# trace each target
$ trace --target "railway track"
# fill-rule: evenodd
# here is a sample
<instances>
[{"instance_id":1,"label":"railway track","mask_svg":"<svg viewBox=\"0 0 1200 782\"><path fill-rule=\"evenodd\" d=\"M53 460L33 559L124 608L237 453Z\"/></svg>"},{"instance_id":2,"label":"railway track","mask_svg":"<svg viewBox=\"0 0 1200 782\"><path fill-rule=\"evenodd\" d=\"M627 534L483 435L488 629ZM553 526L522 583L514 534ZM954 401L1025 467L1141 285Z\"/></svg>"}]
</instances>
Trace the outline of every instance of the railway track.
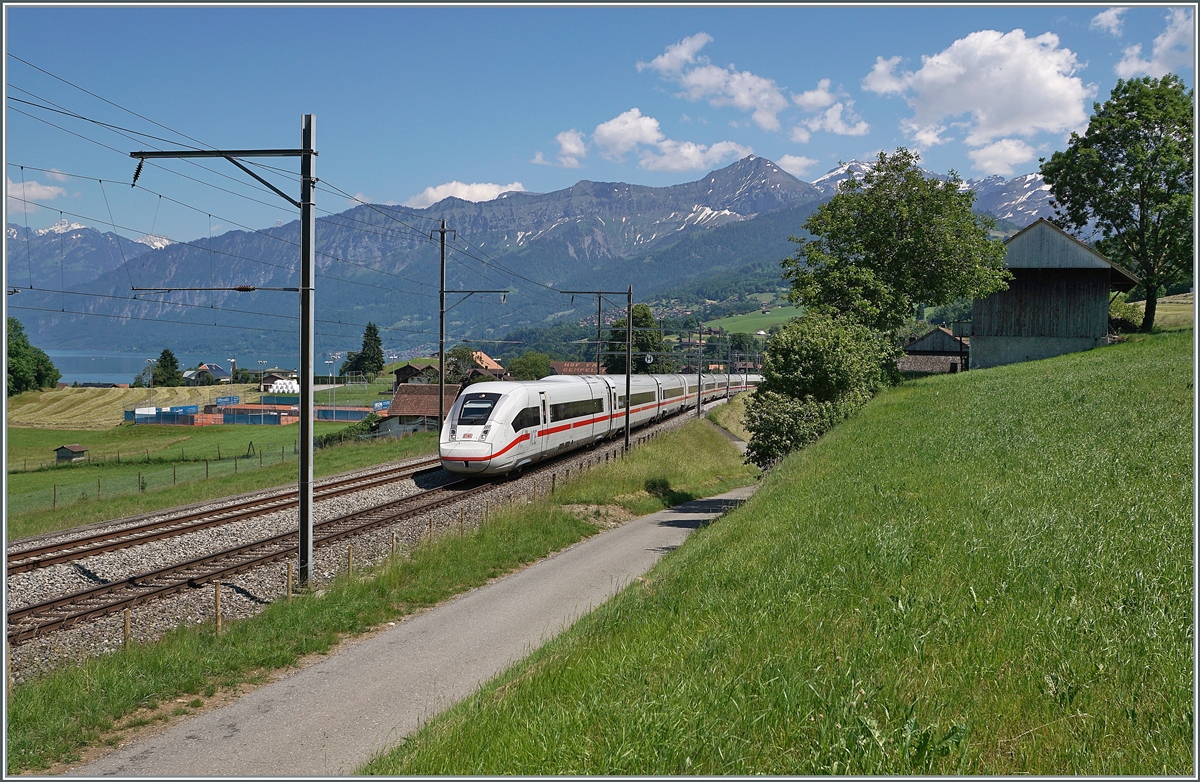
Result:
<instances>
[{"instance_id":1,"label":"railway track","mask_svg":"<svg viewBox=\"0 0 1200 782\"><path fill-rule=\"evenodd\" d=\"M295 531L281 534L123 579L113 581L9 612L7 638L10 644L18 644L55 630L64 629L78 622L108 615L295 555L298 543ZM395 501L327 520L314 527L314 548L321 548L369 530L424 513L493 487L494 483L468 478Z\"/></svg>"},{"instance_id":2,"label":"railway track","mask_svg":"<svg viewBox=\"0 0 1200 782\"><path fill-rule=\"evenodd\" d=\"M7 576L185 534L215 526L227 524L288 509L298 503L298 491L291 490L214 509L203 510L114 530L99 532L83 537L57 542L9 553L7 559ZM314 488L314 500L322 500L406 479L420 472L437 467L440 460L433 458L412 464L390 468L372 473L328 481Z\"/></svg>"}]
</instances>

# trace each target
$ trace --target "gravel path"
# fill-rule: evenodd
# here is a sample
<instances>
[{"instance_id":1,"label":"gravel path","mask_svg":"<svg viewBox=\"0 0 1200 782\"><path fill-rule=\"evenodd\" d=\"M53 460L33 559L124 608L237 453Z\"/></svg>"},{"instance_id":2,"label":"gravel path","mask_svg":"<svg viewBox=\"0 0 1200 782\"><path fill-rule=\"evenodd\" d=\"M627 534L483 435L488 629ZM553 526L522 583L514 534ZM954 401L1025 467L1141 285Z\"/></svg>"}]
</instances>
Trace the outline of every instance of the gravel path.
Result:
<instances>
[{"instance_id":1,"label":"gravel path","mask_svg":"<svg viewBox=\"0 0 1200 782\"><path fill-rule=\"evenodd\" d=\"M512 481L500 482L492 489L422 515L373 530L314 552L312 583L318 589L346 571L351 547L355 571L380 563L393 553L393 539L399 552L411 551L423 537L475 528L492 508L530 501L549 492L556 481L620 455L623 448L623 437L558 461L553 467ZM88 558L11 576L7 583L7 606L14 609L89 587L295 529L298 522L296 509L292 509ZM116 650L124 643L124 616L115 614L19 644L8 650L9 673L17 684L62 666ZM154 640L175 627L215 620L215 585L209 584L131 610L131 638L140 642ZM240 574L221 584L221 613L224 620L250 617L286 593L287 560ZM314 503L316 522L406 497L454 480L454 475L436 470L417 477ZM633 432L633 446L663 432L679 428L695 418L693 411ZM147 516L87 527L87 533L144 522ZM80 535L79 529L39 538L38 543ZM206 504L214 509L255 495L245 495ZM11 548L34 545L25 539ZM159 514L164 517L180 511L175 509ZM421 456L395 464L421 461Z\"/></svg>"}]
</instances>

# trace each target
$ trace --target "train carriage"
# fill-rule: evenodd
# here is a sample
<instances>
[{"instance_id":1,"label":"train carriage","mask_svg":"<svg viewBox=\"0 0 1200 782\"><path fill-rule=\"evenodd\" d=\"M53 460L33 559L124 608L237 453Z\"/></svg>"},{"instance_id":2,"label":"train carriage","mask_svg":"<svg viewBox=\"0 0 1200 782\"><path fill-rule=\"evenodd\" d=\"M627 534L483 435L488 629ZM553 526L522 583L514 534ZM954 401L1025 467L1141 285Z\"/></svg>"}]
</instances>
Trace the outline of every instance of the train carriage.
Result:
<instances>
[{"instance_id":1,"label":"train carriage","mask_svg":"<svg viewBox=\"0 0 1200 782\"><path fill-rule=\"evenodd\" d=\"M452 406L440 432L439 456L445 470L467 474L505 474L550 457L591 445L624 432L626 414L632 429L695 406L698 393L707 402L757 385L758 375L703 375L698 386L696 375L635 375L630 379L629 400L625 394L625 377L612 375L555 376L529 382L505 381L476 383L461 393Z\"/></svg>"}]
</instances>

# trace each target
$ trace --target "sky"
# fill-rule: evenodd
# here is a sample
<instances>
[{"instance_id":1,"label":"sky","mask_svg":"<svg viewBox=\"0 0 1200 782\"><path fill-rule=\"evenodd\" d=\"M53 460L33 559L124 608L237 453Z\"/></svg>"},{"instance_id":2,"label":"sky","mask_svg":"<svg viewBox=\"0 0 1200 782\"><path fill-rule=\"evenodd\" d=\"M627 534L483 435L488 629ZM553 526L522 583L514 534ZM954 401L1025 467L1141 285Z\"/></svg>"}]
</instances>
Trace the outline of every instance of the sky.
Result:
<instances>
[{"instance_id":1,"label":"sky","mask_svg":"<svg viewBox=\"0 0 1200 782\"><path fill-rule=\"evenodd\" d=\"M694 181L749 154L765 157L807 182L844 162L903 147L919 151L924 168L970 178L1027 174L1086 125L1095 101L1105 101L1118 79L1174 73L1194 87L1195 35L1192 6L1014 5L977 6L458 6L72 6L7 4L4 9L6 221L39 230L63 219L135 238L149 233L178 241L295 221L297 210L224 160L148 161L133 187L135 149L298 149L302 114L315 114L319 214L341 212L362 201L422 208L450 195L481 202L509 189L550 193L586 179L663 186ZM294 198L298 195L296 158L263 158L257 171Z\"/></svg>"}]
</instances>

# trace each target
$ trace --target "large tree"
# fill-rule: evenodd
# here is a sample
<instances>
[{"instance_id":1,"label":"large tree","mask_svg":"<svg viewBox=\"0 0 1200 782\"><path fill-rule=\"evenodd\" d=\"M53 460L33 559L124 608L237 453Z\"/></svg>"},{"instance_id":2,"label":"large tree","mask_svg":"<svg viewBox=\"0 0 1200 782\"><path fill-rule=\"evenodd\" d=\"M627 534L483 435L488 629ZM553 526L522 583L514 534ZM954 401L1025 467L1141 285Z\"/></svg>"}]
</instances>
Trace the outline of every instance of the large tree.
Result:
<instances>
[{"instance_id":1,"label":"large tree","mask_svg":"<svg viewBox=\"0 0 1200 782\"><path fill-rule=\"evenodd\" d=\"M520 381L538 380L551 375L550 358L548 354L534 351L527 351L519 357L511 360L508 365L507 369L514 379Z\"/></svg>"},{"instance_id":2,"label":"large tree","mask_svg":"<svg viewBox=\"0 0 1200 782\"><path fill-rule=\"evenodd\" d=\"M645 360L645 354L660 353L664 351L662 334L648 304L635 304L632 313L634 331L632 335L633 373L656 373L667 370L661 355L653 355L653 361L648 364ZM610 374L626 374L626 341L627 337L626 320L622 318L613 322L609 332L609 338L605 345L604 368Z\"/></svg>"},{"instance_id":3,"label":"large tree","mask_svg":"<svg viewBox=\"0 0 1200 782\"><path fill-rule=\"evenodd\" d=\"M1153 329L1159 288L1187 278L1193 258L1193 95L1173 73L1159 78L1119 80L1105 104L1094 103L1094 114L1083 137L1073 132L1066 150L1053 153L1049 160L1042 159L1041 174L1050 186L1056 209L1055 223L1078 234L1091 224L1101 235L1096 249L1142 278L1146 298L1142 330Z\"/></svg>"},{"instance_id":4,"label":"large tree","mask_svg":"<svg viewBox=\"0 0 1200 782\"><path fill-rule=\"evenodd\" d=\"M964 186L953 170L945 182L929 178L917 165L919 155L901 147L893 155L881 151L872 169L861 178L851 177L842 183L837 194L808 218L804 226L813 239L790 238L801 245L795 255L783 261L784 276L792 281L791 301L819 311L847 315L877 331L897 330L919 305L940 306L965 296L981 297L1003 288L1008 278L1002 245L990 239L987 232L996 225L992 218L972 212L975 194Z\"/></svg>"},{"instance_id":5,"label":"large tree","mask_svg":"<svg viewBox=\"0 0 1200 782\"><path fill-rule=\"evenodd\" d=\"M183 375L177 358L170 349L164 349L153 366L151 376L154 387L173 387L182 386L184 382Z\"/></svg>"},{"instance_id":6,"label":"large tree","mask_svg":"<svg viewBox=\"0 0 1200 782\"><path fill-rule=\"evenodd\" d=\"M372 321L365 326L361 350L349 352L346 361L341 365L339 373L344 375L350 372L360 372L365 375L375 376L382 372L385 365L385 359L381 340L378 329Z\"/></svg>"},{"instance_id":7,"label":"large tree","mask_svg":"<svg viewBox=\"0 0 1200 782\"><path fill-rule=\"evenodd\" d=\"M16 318L7 317L6 349L7 359L7 397L25 391L54 387L62 376L45 352L30 343L21 323Z\"/></svg>"}]
</instances>

